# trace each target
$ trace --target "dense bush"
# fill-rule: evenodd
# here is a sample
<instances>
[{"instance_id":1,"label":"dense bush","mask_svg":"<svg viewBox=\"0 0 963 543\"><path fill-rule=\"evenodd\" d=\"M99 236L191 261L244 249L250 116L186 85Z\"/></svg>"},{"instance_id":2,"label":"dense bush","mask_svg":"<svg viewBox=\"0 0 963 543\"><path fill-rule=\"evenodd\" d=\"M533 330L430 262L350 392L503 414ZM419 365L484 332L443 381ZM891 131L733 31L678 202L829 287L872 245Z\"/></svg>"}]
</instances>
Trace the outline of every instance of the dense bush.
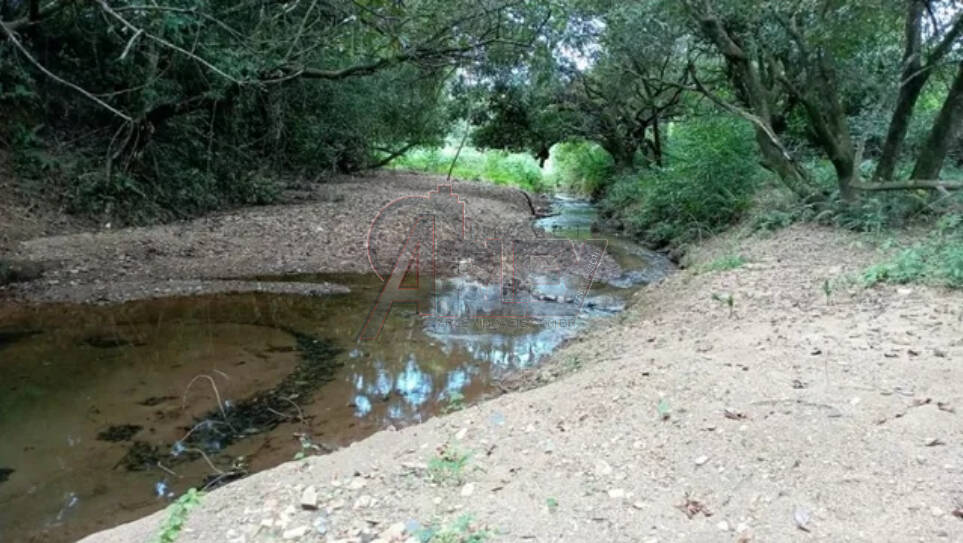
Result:
<instances>
[{"instance_id":1,"label":"dense bush","mask_svg":"<svg viewBox=\"0 0 963 543\"><path fill-rule=\"evenodd\" d=\"M726 118L703 118L679 125L668 146L671 163L664 169L650 169L637 174L620 177L607 192L602 207L635 234L654 245L679 245L711 235L738 221L751 204L753 195L759 183L761 171L749 127L744 123Z\"/></svg>"}]
</instances>

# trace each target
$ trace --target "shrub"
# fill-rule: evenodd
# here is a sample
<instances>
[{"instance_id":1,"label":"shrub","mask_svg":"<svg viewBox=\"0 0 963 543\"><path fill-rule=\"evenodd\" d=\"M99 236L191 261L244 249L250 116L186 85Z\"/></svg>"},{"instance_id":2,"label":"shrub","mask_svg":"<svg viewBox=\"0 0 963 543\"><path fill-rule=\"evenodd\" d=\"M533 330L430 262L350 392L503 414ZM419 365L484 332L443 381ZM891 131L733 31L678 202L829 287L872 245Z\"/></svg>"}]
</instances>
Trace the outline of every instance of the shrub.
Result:
<instances>
[{"instance_id":1,"label":"shrub","mask_svg":"<svg viewBox=\"0 0 963 543\"><path fill-rule=\"evenodd\" d=\"M728 118L697 119L680 126L670 143L671 164L663 169L644 170L641 174L619 178L607 192L602 207L620 219L635 234L654 245L681 245L716 233L738 221L750 206L761 174L750 128L744 124Z\"/></svg>"},{"instance_id":2,"label":"shrub","mask_svg":"<svg viewBox=\"0 0 963 543\"><path fill-rule=\"evenodd\" d=\"M899 252L896 256L887 261L868 268L863 275L864 283L868 286L880 283L893 283L897 284L920 283L942 285L954 288L963 288L963 215L954 214L946 216L939 221L934 232L928 241L916 244Z\"/></svg>"}]
</instances>

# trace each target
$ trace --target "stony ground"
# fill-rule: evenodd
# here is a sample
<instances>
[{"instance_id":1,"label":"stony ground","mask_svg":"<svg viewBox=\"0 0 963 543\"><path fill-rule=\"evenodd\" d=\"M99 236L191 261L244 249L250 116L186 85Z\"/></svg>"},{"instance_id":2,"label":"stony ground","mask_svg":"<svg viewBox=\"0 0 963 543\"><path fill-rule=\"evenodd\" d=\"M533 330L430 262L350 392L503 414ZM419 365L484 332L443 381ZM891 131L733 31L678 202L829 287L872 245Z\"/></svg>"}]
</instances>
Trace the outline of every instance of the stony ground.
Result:
<instances>
[{"instance_id":1,"label":"stony ground","mask_svg":"<svg viewBox=\"0 0 963 543\"><path fill-rule=\"evenodd\" d=\"M36 221L10 215L11 224L0 248L0 256L42 274L40 279L7 287L6 294L35 301L114 302L154 297L232 291L264 290L312 293L335 289L308 283L283 287L231 280L242 278L299 274L367 272L370 268L365 246L366 234L382 207L401 196L424 195L446 181L443 177L384 172L359 176L343 176L286 193L286 204L247 208L210 215L195 220L142 228L111 229L103 224L98 230L29 239L46 231L27 228ZM530 228L531 206L522 191L482 183L454 182L455 191L466 203L466 215L480 229ZM398 248L407 228L389 228L385 244ZM60 231L79 228L75 225Z\"/></svg>"},{"instance_id":2,"label":"stony ground","mask_svg":"<svg viewBox=\"0 0 963 543\"><path fill-rule=\"evenodd\" d=\"M963 355L963 294L916 286L865 289L848 279L878 255L851 235L801 225L767 239L728 237L702 247L691 256L696 270L721 255L739 253L749 264L731 271L682 272L639 293L632 310L597 327L558 354L532 378L546 386L507 395L410 428L383 432L332 454L289 463L211 492L189 516L179 540L204 542L313 541L411 541L436 530L433 541L963 541L963 391L958 365ZM168 513L161 513L84 539L90 543L149 541L159 533Z\"/></svg>"}]
</instances>

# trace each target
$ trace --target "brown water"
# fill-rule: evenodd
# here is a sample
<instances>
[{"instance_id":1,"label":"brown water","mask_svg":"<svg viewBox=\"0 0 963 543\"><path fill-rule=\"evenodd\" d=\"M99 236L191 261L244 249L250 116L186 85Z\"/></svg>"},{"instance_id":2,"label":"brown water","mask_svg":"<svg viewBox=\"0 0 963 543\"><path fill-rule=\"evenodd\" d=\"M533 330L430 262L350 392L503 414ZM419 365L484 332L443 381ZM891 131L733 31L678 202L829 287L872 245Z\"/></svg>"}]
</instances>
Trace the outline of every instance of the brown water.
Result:
<instances>
[{"instance_id":1,"label":"brown water","mask_svg":"<svg viewBox=\"0 0 963 543\"><path fill-rule=\"evenodd\" d=\"M591 307L568 325L531 320L512 326L456 328L397 309L393 310L378 342L357 343L358 333L382 284L376 277L352 275L287 278L303 281L329 281L351 287L351 294L322 297L265 294L217 295L146 301L109 306L49 305L0 309L0 541L69 541L161 509L184 490L269 468L305 452L310 454L335 449L390 426L403 426L497 393L496 382L510 372L533 365L574 334L585 320L617 312L638 278L628 273L622 282L594 289ZM620 262L637 273L664 274L663 264L653 265L653 256L624 243L616 246ZM461 279L447 283L441 295L469 304L486 296L486 287ZM590 217L582 204L563 205L563 214L544 225L580 229ZM256 403L258 418L240 418ZM312 360L321 371L305 372L306 360ZM271 396L273 402L251 400Z\"/></svg>"}]
</instances>

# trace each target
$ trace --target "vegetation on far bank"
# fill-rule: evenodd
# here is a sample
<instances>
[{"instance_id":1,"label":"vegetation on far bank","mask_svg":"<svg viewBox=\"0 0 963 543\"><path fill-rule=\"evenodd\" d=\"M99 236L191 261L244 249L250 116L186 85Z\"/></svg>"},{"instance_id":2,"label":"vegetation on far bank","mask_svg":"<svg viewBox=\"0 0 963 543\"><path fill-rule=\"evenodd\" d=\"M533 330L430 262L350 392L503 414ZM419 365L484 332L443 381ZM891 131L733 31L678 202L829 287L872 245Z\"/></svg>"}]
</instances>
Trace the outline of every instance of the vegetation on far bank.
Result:
<instances>
[{"instance_id":1,"label":"vegetation on far bank","mask_svg":"<svg viewBox=\"0 0 963 543\"><path fill-rule=\"evenodd\" d=\"M452 172L457 178L485 180L535 191L561 189L598 200L606 222L656 247L685 247L746 219L764 231L802 220L876 233L911 225L933 228L931 238L867 275L868 282L921 280L958 285L963 176L963 8L960 0L825 2L722 0L655 0L641 4L610 1L501 3L496 0L399 2L384 0L249 4L216 0L197 5L176 0L161 7L123 0L3 2L0 11L0 148L10 157L25 193L55 199L68 212L122 224L140 224L191 216L223 207L274 202L289 183L385 166L446 174L459 153Z\"/></svg>"}]
</instances>

